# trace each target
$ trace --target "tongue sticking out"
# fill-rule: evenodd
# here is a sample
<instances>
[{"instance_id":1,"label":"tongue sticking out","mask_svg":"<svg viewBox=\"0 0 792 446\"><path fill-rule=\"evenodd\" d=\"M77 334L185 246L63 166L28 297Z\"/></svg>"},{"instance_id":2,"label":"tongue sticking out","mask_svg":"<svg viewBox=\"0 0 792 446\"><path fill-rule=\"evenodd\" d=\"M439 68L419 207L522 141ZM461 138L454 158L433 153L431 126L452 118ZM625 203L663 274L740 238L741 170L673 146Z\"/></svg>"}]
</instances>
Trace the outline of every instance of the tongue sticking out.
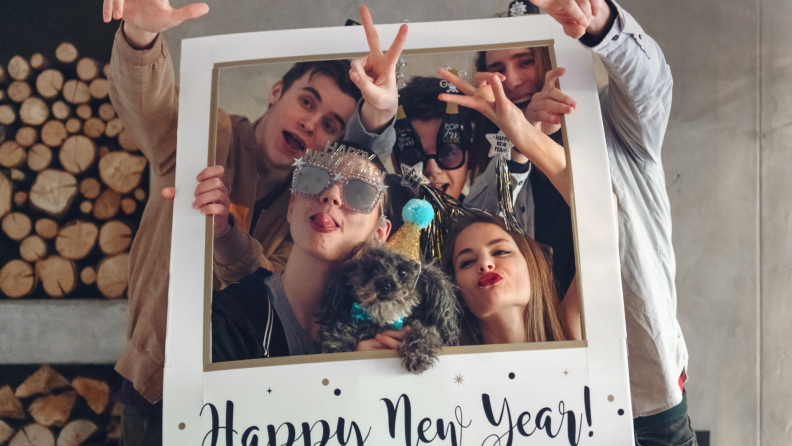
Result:
<instances>
[{"instance_id":1,"label":"tongue sticking out","mask_svg":"<svg viewBox=\"0 0 792 446\"><path fill-rule=\"evenodd\" d=\"M334 221L328 214L324 213L320 213L312 217L314 221L318 226L326 228L333 228L338 227Z\"/></svg>"}]
</instances>

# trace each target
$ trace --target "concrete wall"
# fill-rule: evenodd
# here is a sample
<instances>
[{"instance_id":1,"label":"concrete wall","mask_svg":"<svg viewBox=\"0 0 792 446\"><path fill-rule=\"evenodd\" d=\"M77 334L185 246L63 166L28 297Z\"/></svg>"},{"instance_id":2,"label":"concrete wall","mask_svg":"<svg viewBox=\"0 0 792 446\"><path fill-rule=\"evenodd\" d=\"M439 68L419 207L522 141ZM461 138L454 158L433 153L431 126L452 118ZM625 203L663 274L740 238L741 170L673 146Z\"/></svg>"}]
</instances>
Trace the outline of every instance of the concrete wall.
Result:
<instances>
[{"instance_id":1,"label":"concrete wall","mask_svg":"<svg viewBox=\"0 0 792 446\"><path fill-rule=\"evenodd\" d=\"M792 4L784 0L753 0L651 1L625 0L621 2L660 44L675 76L674 104L665 142L663 158L674 221L674 241L678 264L678 315L690 350L689 410L695 430L711 430L711 445L789 445L792 381L789 377L792 359L786 346L792 312L787 296L792 284L792 196L787 179L792 153L787 147L792 136L792 50L786 30L792 13ZM167 33L177 62L180 38L236 32L340 25L357 15L358 0L323 2L296 0L222 2L212 1L209 15ZM455 0L434 0L430 2L373 0L368 2L377 23L484 18L506 9L507 0L466 2Z\"/></svg>"}]
</instances>

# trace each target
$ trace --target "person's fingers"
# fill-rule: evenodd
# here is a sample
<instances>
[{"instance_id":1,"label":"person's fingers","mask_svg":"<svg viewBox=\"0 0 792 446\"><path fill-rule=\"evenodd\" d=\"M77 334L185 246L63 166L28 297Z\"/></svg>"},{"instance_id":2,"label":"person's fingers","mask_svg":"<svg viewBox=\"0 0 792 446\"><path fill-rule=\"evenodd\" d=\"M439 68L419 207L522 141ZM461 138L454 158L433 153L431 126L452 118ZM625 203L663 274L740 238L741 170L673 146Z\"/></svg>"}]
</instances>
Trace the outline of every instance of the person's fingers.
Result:
<instances>
[{"instance_id":1,"label":"person's fingers","mask_svg":"<svg viewBox=\"0 0 792 446\"><path fill-rule=\"evenodd\" d=\"M574 23L570 23L562 25L566 35L575 39L578 39L584 35L586 31L586 26Z\"/></svg>"},{"instance_id":2,"label":"person's fingers","mask_svg":"<svg viewBox=\"0 0 792 446\"><path fill-rule=\"evenodd\" d=\"M561 6L565 13L578 23L581 24L588 24L588 18L584 11L581 9L581 5L577 2L583 2L587 0L556 0L560 7Z\"/></svg>"},{"instance_id":3,"label":"person's fingers","mask_svg":"<svg viewBox=\"0 0 792 446\"><path fill-rule=\"evenodd\" d=\"M218 190L227 195L228 195L228 191L222 181L218 178L210 178L200 182L196 188L194 194L197 198L200 194L206 193L213 190Z\"/></svg>"},{"instance_id":4,"label":"person's fingers","mask_svg":"<svg viewBox=\"0 0 792 446\"><path fill-rule=\"evenodd\" d=\"M386 54L386 61L388 65L395 65L403 49L406 40L408 28L408 24L402 24L394 40L388 50Z\"/></svg>"},{"instance_id":5,"label":"person's fingers","mask_svg":"<svg viewBox=\"0 0 792 446\"><path fill-rule=\"evenodd\" d=\"M117 20L121 20L123 13L124 0L114 0L113 5L113 18Z\"/></svg>"},{"instance_id":6,"label":"person's fingers","mask_svg":"<svg viewBox=\"0 0 792 446\"><path fill-rule=\"evenodd\" d=\"M403 342L381 333L375 336L375 339L387 347L391 349L399 349Z\"/></svg>"},{"instance_id":7,"label":"person's fingers","mask_svg":"<svg viewBox=\"0 0 792 446\"><path fill-rule=\"evenodd\" d=\"M162 197L171 200L173 200L175 196L175 187L167 187L162 189L161 193Z\"/></svg>"},{"instance_id":8,"label":"person's fingers","mask_svg":"<svg viewBox=\"0 0 792 446\"><path fill-rule=\"evenodd\" d=\"M199 194L196 197L192 205L196 209L208 204L212 203L224 205L226 208L230 203L227 194L226 194L219 190L213 190Z\"/></svg>"},{"instance_id":9,"label":"person's fingers","mask_svg":"<svg viewBox=\"0 0 792 446\"><path fill-rule=\"evenodd\" d=\"M564 104L571 107L576 110L577 105L576 101L571 97L565 94L556 88L545 93L543 99L550 99L556 102Z\"/></svg>"},{"instance_id":10,"label":"person's fingers","mask_svg":"<svg viewBox=\"0 0 792 446\"><path fill-rule=\"evenodd\" d=\"M548 71L545 75L544 89L558 88L556 82L559 78L565 74L565 68L561 67L556 68Z\"/></svg>"},{"instance_id":11,"label":"person's fingers","mask_svg":"<svg viewBox=\"0 0 792 446\"><path fill-rule=\"evenodd\" d=\"M386 350L390 349L378 341L375 338L364 340L359 342L357 347L357 351L371 351Z\"/></svg>"},{"instance_id":12,"label":"person's fingers","mask_svg":"<svg viewBox=\"0 0 792 446\"><path fill-rule=\"evenodd\" d=\"M356 69L353 67L350 71L349 75L351 80L358 88L362 92L368 90L373 83L373 79L371 79L362 69Z\"/></svg>"},{"instance_id":13,"label":"person's fingers","mask_svg":"<svg viewBox=\"0 0 792 446\"><path fill-rule=\"evenodd\" d=\"M498 76L493 75L490 79L490 85L492 89L495 100L496 106L503 104L508 101L509 101L505 94L501 80Z\"/></svg>"},{"instance_id":14,"label":"person's fingers","mask_svg":"<svg viewBox=\"0 0 792 446\"><path fill-rule=\"evenodd\" d=\"M228 211L226 207L220 204L215 203L213 204L208 204L201 207L200 208L201 213L205 215L224 215L228 213Z\"/></svg>"},{"instance_id":15,"label":"person's fingers","mask_svg":"<svg viewBox=\"0 0 792 446\"><path fill-rule=\"evenodd\" d=\"M558 115L544 111L539 111L536 116L537 116L539 122L550 124L560 124L560 119Z\"/></svg>"},{"instance_id":16,"label":"person's fingers","mask_svg":"<svg viewBox=\"0 0 792 446\"><path fill-rule=\"evenodd\" d=\"M411 331L411 327L409 325L399 330L388 330L381 333L381 334L403 341L409 335Z\"/></svg>"},{"instance_id":17,"label":"person's fingers","mask_svg":"<svg viewBox=\"0 0 792 446\"><path fill-rule=\"evenodd\" d=\"M550 4L551 4L553 0L529 0L531 3L540 8L547 9Z\"/></svg>"},{"instance_id":18,"label":"person's fingers","mask_svg":"<svg viewBox=\"0 0 792 446\"><path fill-rule=\"evenodd\" d=\"M365 5L360 8L361 21L363 25L370 52L381 53L379 37L368 9Z\"/></svg>"},{"instance_id":19,"label":"person's fingers","mask_svg":"<svg viewBox=\"0 0 792 446\"><path fill-rule=\"evenodd\" d=\"M215 166L210 166L204 169L197 175L196 180L199 182L201 182L211 178L222 178L224 173L224 168L220 165L213 165Z\"/></svg>"},{"instance_id":20,"label":"person's fingers","mask_svg":"<svg viewBox=\"0 0 792 446\"><path fill-rule=\"evenodd\" d=\"M536 105L537 110L541 112L545 112L557 114L559 113L564 114L570 114L575 110L570 106L553 100L547 99L543 99L540 103Z\"/></svg>"},{"instance_id":21,"label":"person's fingers","mask_svg":"<svg viewBox=\"0 0 792 446\"><path fill-rule=\"evenodd\" d=\"M103 21L106 23L110 22L112 18L113 12L113 0L104 0L103 3Z\"/></svg>"},{"instance_id":22,"label":"person's fingers","mask_svg":"<svg viewBox=\"0 0 792 446\"><path fill-rule=\"evenodd\" d=\"M444 69L439 69L438 73L440 77L446 80L455 86L460 91L467 96L471 96L475 94L476 88L471 85L466 81L460 78L449 71Z\"/></svg>"},{"instance_id":23,"label":"person's fingers","mask_svg":"<svg viewBox=\"0 0 792 446\"><path fill-rule=\"evenodd\" d=\"M601 9L601 4L602 0L591 0L591 6L590 4L591 9L592 17L597 16L602 8Z\"/></svg>"},{"instance_id":24,"label":"person's fingers","mask_svg":"<svg viewBox=\"0 0 792 446\"><path fill-rule=\"evenodd\" d=\"M208 5L204 3L198 3L194 4L187 5L179 9L174 10L172 14L173 26L177 25L188 19L193 19L201 16L207 13L209 9Z\"/></svg>"},{"instance_id":25,"label":"person's fingers","mask_svg":"<svg viewBox=\"0 0 792 446\"><path fill-rule=\"evenodd\" d=\"M497 75L502 82L506 80L505 74L497 73L483 72L479 72L474 75L474 81L477 87L481 87L485 85L488 85L490 77L494 74Z\"/></svg>"},{"instance_id":26,"label":"person's fingers","mask_svg":"<svg viewBox=\"0 0 792 446\"><path fill-rule=\"evenodd\" d=\"M479 98L476 98L472 96L467 96L443 93L438 96L439 100L446 102L454 103L468 108L474 109L480 112L484 113L484 109L488 108L486 102Z\"/></svg>"}]
</instances>

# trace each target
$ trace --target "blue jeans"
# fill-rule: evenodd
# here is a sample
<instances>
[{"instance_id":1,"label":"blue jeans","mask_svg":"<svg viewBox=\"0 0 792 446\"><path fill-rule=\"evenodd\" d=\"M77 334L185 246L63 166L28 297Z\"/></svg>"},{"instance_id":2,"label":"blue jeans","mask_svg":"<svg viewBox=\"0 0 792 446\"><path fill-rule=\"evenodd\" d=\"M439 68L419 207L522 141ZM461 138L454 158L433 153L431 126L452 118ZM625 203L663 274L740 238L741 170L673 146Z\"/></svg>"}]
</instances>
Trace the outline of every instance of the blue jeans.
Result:
<instances>
[{"instance_id":1,"label":"blue jeans","mask_svg":"<svg viewBox=\"0 0 792 446\"><path fill-rule=\"evenodd\" d=\"M687 413L686 395L684 393L682 402L676 406L657 414L647 417L641 417L634 419L635 446L697 446L697 439L691 426L689 417Z\"/></svg>"}]
</instances>

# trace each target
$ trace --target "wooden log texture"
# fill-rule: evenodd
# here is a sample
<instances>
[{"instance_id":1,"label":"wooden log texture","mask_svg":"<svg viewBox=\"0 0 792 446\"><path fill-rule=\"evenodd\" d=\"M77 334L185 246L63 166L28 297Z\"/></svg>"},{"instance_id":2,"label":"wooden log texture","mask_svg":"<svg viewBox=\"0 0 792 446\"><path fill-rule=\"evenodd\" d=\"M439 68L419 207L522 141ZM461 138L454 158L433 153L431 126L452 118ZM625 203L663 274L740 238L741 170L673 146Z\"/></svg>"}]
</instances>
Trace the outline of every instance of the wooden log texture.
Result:
<instances>
[{"instance_id":1,"label":"wooden log texture","mask_svg":"<svg viewBox=\"0 0 792 446\"><path fill-rule=\"evenodd\" d=\"M90 199L96 199L99 195L101 191L101 184L96 178L89 177L82 180L80 184L80 192L85 198Z\"/></svg>"},{"instance_id":2,"label":"wooden log texture","mask_svg":"<svg viewBox=\"0 0 792 446\"><path fill-rule=\"evenodd\" d=\"M14 194L13 201L17 206L22 206L27 200L28 195L26 191L18 191Z\"/></svg>"},{"instance_id":3,"label":"wooden log texture","mask_svg":"<svg viewBox=\"0 0 792 446\"><path fill-rule=\"evenodd\" d=\"M4 418L23 419L25 418L25 413L20 401L18 400L10 386L6 385L0 388L0 417Z\"/></svg>"},{"instance_id":4,"label":"wooden log texture","mask_svg":"<svg viewBox=\"0 0 792 446\"><path fill-rule=\"evenodd\" d=\"M77 182L74 176L67 172L51 169L46 169L38 173L37 177L30 191L29 197L32 204L41 210L51 215L55 216L59 215L67 209L77 192Z\"/></svg>"},{"instance_id":5,"label":"wooden log texture","mask_svg":"<svg viewBox=\"0 0 792 446\"><path fill-rule=\"evenodd\" d=\"M23 80L27 79L30 74L31 70L28 61L24 58L18 55L11 58L8 64L8 73L11 78L17 80Z\"/></svg>"},{"instance_id":6,"label":"wooden log texture","mask_svg":"<svg viewBox=\"0 0 792 446\"><path fill-rule=\"evenodd\" d=\"M146 198L146 193L143 189L139 188L138 188L134 190L133 194L136 200L143 202Z\"/></svg>"},{"instance_id":7,"label":"wooden log texture","mask_svg":"<svg viewBox=\"0 0 792 446\"><path fill-rule=\"evenodd\" d=\"M64 225L60 230L55 240L55 247L59 254L64 258L78 260L87 256L95 246L99 230L96 225L92 223L77 220Z\"/></svg>"},{"instance_id":8,"label":"wooden log texture","mask_svg":"<svg viewBox=\"0 0 792 446\"><path fill-rule=\"evenodd\" d=\"M67 42L62 42L57 48L55 54L58 61L65 63L70 63L74 62L77 58L78 52L75 46Z\"/></svg>"},{"instance_id":9,"label":"wooden log texture","mask_svg":"<svg viewBox=\"0 0 792 446\"><path fill-rule=\"evenodd\" d=\"M55 120L50 120L44 124L41 130L41 140L46 146L53 147L58 147L62 145L64 141L68 136L65 125L61 121Z\"/></svg>"},{"instance_id":10,"label":"wooden log texture","mask_svg":"<svg viewBox=\"0 0 792 446\"><path fill-rule=\"evenodd\" d=\"M35 262L43 259L47 257L47 247L45 242L39 235L32 235L25 238L20 245L20 256L25 260L29 262Z\"/></svg>"},{"instance_id":11,"label":"wooden log texture","mask_svg":"<svg viewBox=\"0 0 792 446\"><path fill-rule=\"evenodd\" d=\"M112 189L122 194L128 193L137 187L140 183L141 175L145 168L147 163L145 157L133 155L125 152L111 152L101 157L99 164L99 171L102 181Z\"/></svg>"},{"instance_id":12,"label":"wooden log texture","mask_svg":"<svg viewBox=\"0 0 792 446\"><path fill-rule=\"evenodd\" d=\"M5 264L0 270L0 290L6 297L13 298L17 298L25 296L31 293L34 289L36 285L36 278L32 267L28 262L18 259L13 259ZM0 397L0 417L13 417L5 412L3 406L5 403L1 394Z\"/></svg>"},{"instance_id":13,"label":"wooden log texture","mask_svg":"<svg viewBox=\"0 0 792 446\"><path fill-rule=\"evenodd\" d=\"M0 166L9 168L18 166L26 161L27 154L23 146L15 141L7 141L0 145Z\"/></svg>"},{"instance_id":14,"label":"wooden log texture","mask_svg":"<svg viewBox=\"0 0 792 446\"><path fill-rule=\"evenodd\" d=\"M120 254L126 250L131 244L133 236L131 228L125 223L118 221L107 221L102 227L99 234L99 246L103 253L110 255Z\"/></svg>"},{"instance_id":15,"label":"wooden log texture","mask_svg":"<svg viewBox=\"0 0 792 446\"><path fill-rule=\"evenodd\" d=\"M4 67L1 64L0 67L0 83L5 82L6 80L6 75Z\"/></svg>"},{"instance_id":16,"label":"wooden log texture","mask_svg":"<svg viewBox=\"0 0 792 446\"><path fill-rule=\"evenodd\" d=\"M91 98L88 86L84 81L73 79L65 82L63 89L63 96L66 101L73 104L80 104L87 103Z\"/></svg>"},{"instance_id":17,"label":"wooden log texture","mask_svg":"<svg viewBox=\"0 0 792 446\"><path fill-rule=\"evenodd\" d=\"M122 129L118 135L118 141L123 150L130 152L133 152L139 150L139 148L135 142L126 130L127 129Z\"/></svg>"},{"instance_id":18,"label":"wooden log texture","mask_svg":"<svg viewBox=\"0 0 792 446\"><path fill-rule=\"evenodd\" d=\"M43 100L37 97L30 97L23 102L20 108L19 115L21 121L28 125L37 126L43 124L49 116L49 107Z\"/></svg>"},{"instance_id":19,"label":"wooden log texture","mask_svg":"<svg viewBox=\"0 0 792 446\"><path fill-rule=\"evenodd\" d=\"M137 201L132 198L127 197L122 199L121 204L121 208L125 215L129 215L135 212L137 208Z\"/></svg>"},{"instance_id":20,"label":"wooden log texture","mask_svg":"<svg viewBox=\"0 0 792 446\"><path fill-rule=\"evenodd\" d=\"M93 285L96 280L96 272L94 268L90 266L87 266L81 270L80 277L81 281L86 285Z\"/></svg>"},{"instance_id":21,"label":"wooden log texture","mask_svg":"<svg viewBox=\"0 0 792 446\"><path fill-rule=\"evenodd\" d=\"M52 112L54 117L62 121L68 119L71 114L71 107L63 101L59 100L52 104Z\"/></svg>"},{"instance_id":22,"label":"wooden log texture","mask_svg":"<svg viewBox=\"0 0 792 446\"><path fill-rule=\"evenodd\" d=\"M96 147L93 141L87 137L82 135L73 135L66 139L59 152L59 159L62 166L65 170L74 174L78 174L83 172L89 168L94 162L96 155Z\"/></svg>"},{"instance_id":23,"label":"wooden log texture","mask_svg":"<svg viewBox=\"0 0 792 446\"><path fill-rule=\"evenodd\" d=\"M84 200L86 201L81 202L79 206L80 211L85 214L89 214L92 212L93 208L93 202L89 200Z\"/></svg>"},{"instance_id":24,"label":"wooden log texture","mask_svg":"<svg viewBox=\"0 0 792 446\"><path fill-rule=\"evenodd\" d=\"M0 218L2 218L11 210L12 206L12 202L13 186L11 180L2 172L0 172Z\"/></svg>"},{"instance_id":25,"label":"wooden log texture","mask_svg":"<svg viewBox=\"0 0 792 446\"><path fill-rule=\"evenodd\" d=\"M112 218L117 214L120 207L121 198L120 194L111 189L107 189L99 195L94 204L93 214L96 219L105 220Z\"/></svg>"},{"instance_id":26,"label":"wooden log texture","mask_svg":"<svg viewBox=\"0 0 792 446\"><path fill-rule=\"evenodd\" d=\"M27 163L29 168L33 171L37 172L46 168L50 165L52 158L52 152L50 148L43 144L34 144L29 150L27 154ZM49 138L52 135L53 129L50 129L47 133ZM42 129L42 137L45 135L44 129ZM65 135L65 129L63 131Z\"/></svg>"},{"instance_id":27,"label":"wooden log texture","mask_svg":"<svg viewBox=\"0 0 792 446\"><path fill-rule=\"evenodd\" d=\"M89 91L91 95L94 99L102 100L108 98L108 83L107 79L101 78L93 79L89 85Z\"/></svg>"},{"instance_id":28,"label":"wooden log texture","mask_svg":"<svg viewBox=\"0 0 792 446\"><path fill-rule=\"evenodd\" d=\"M40 96L44 98L53 98L57 96L63 88L64 80L63 74L59 71L54 69L48 69L38 74L36 81L36 88Z\"/></svg>"},{"instance_id":29,"label":"wooden log texture","mask_svg":"<svg viewBox=\"0 0 792 446\"><path fill-rule=\"evenodd\" d=\"M0 102L2 102L6 100L7 99L7 95L5 91L6 90L0 89Z\"/></svg>"},{"instance_id":30,"label":"wooden log texture","mask_svg":"<svg viewBox=\"0 0 792 446\"><path fill-rule=\"evenodd\" d=\"M18 387L14 395L18 398L26 398L31 396L48 394L57 389L69 387L71 383L48 364L43 364Z\"/></svg>"},{"instance_id":31,"label":"wooden log texture","mask_svg":"<svg viewBox=\"0 0 792 446\"><path fill-rule=\"evenodd\" d=\"M82 128L82 122L79 118L73 117L66 120L65 125L68 134L74 134L80 132Z\"/></svg>"},{"instance_id":32,"label":"wooden log texture","mask_svg":"<svg viewBox=\"0 0 792 446\"><path fill-rule=\"evenodd\" d=\"M13 81L8 87L6 91L8 96L11 101L15 102L20 103L31 96L32 91L30 85L25 81Z\"/></svg>"},{"instance_id":33,"label":"wooden log texture","mask_svg":"<svg viewBox=\"0 0 792 446\"><path fill-rule=\"evenodd\" d=\"M105 102L99 106L98 113L99 117L106 122L113 120L116 116L114 108L110 102Z\"/></svg>"},{"instance_id":34,"label":"wooden log texture","mask_svg":"<svg viewBox=\"0 0 792 446\"><path fill-rule=\"evenodd\" d=\"M104 78L105 78L109 79L110 75L110 64L108 63L104 65L102 71Z\"/></svg>"},{"instance_id":35,"label":"wooden log texture","mask_svg":"<svg viewBox=\"0 0 792 446\"><path fill-rule=\"evenodd\" d=\"M39 424L33 423L22 428L10 441L9 446L55 446L55 439L52 431L48 428Z\"/></svg>"},{"instance_id":36,"label":"wooden log texture","mask_svg":"<svg viewBox=\"0 0 792 446\"><path fill-rule=\"evenodd\" d=\"M85 120L91 118L92 114L92 110L90 105L86 104L81 104L76 107L75 112L75 113L80 119Z\"/></svg>"},{"instance_id":37,"label":"wooden log texture","mask_svg":"<svg viewBox=\"0 0 792 446\"><path fill-rule=\"evenodd\" d=\"M93 422L85 419L80 419L71 421L63 427L58 436L56 446L79 446L99 429Z\"/></svg>"},{"instance_id":38,"label":"wooden log texture","mask_svg":"<svg viewBox=\"0 0 792 446\"><path fill-rule=\"evenodd\" d=\"M51 219L47 218L41 218L36 221L35 226L35 230L38 235L45 239L52 239L56 237L58 233L59 228L57 222Z\"/></svg>"},{"instance_id":39,"label":"wooden log texture","mask_svg":"<svg viewBox=\"0 0 792 446\"><path fill-rule=\"evenodd\" d=\"M48 60L40 53L36 53L31 56L30 61L30 67L36 70L42 70L46 69L49 65Z\"/></svg>"},{"instance_id":40,"label":"wooden log texture","mask_svg":"<svg viewBox=\"0 0 792 446\"><path fill-rule=\"evenodd\" d=\"M38 398L31 403L28 409L32 417L37 423L47 427L53 426L62 427L68 420L77 399L77 393L74 391L68 391L58 395L49 395Z\"/></svg>"},{"instance_id":41,"label":"wooden log texture","mask_svg":"<svg viewBox=\"0 0 792 446\"><path fill-rule=\"evenodd\" d=\"M49 256L51 257L35 263L35 271L36 277L40 280L45 293L54 298L58 298L63 297L73 292L76 285L76 273L74 263L71 261L59 256Z\"/></svg>"},{"instance_id":42,"label":"wooden log texture","mask_svg":"<svg viewBox=\"0 0 792 446\"><path fill-rule=\"evenodd\" d=\"M101 146L98 150L98 154L99 158L100 158L106 155L112 151L106 146Z\"/></svg>"},{"instance_id":43,"label":"wooden log texture","mask_svg":"<svg viewBox=\"0 0 792 446\"><path fill-rule=\"evenodd\" d=\"M103 135L105 130L106 124L102 119L96 117L92 117L86 121L83 127L83 131L86 136L93 139L98 138Z\"/></svg>"},{"instance_id":44,"label":"wooden log texture","mask_svg":"<svg viewBox=\"0 0 792 446\"><path fill-rule=\"evenodd\" d=\"M6 444L13 435L15 433L15 429L0 419L0 444Z\"/></svg>"},{"instance_id":45,"label":"wooden log texture","mask_svg":"<svg viewBox=\"0 0 792 446\"><path fill-rule=\"evenodd\" d=\"M10 169L11 179L13 180L20 181L24 181L27 177L23 171L17 168L12 168Z\"/></svg>"},{"instance_id":46,"label":"wooden log texture","mask_svg":"<svg viewBox=\"0 0 792 446\"><path fill-rule=\"evenodd\" d=\"M16 135L16 142L25 147L29 147L36 143L38 139L38 133L35 127L26 126L18 129Z\"/></svg>"},{"instance_id":47,"label":"wooden log texture","mask_svg":"<svg viewBox=\"0 0 792 446\"><path fill-rule=\"evenodd\" d=\"M20 241L30 234L32 227L31 219L26 214L18 212L11 212L3 218L1 226L6 235L13 240Z\"/></svg>"},{"instance_id":48,"label":"wooden log texture","mask_svg":"<svg viewBox=\"0 0 792 446\"><path fill-rule=\"evenodd\" d=\"M82 80L87 82L93 80L98 74L98 70L97 63L92 59L86 57L79 60L76 67L77 76Z\"/></svg>"},{"instance_id":49,"label":"wooden log texture","mask_svg":"<svg viewBox=\"0 0 792 446\"><path fill-rule=\"evenodd\" d=\"M118 298L123 296L127 286L128 253L124 253L113 256L106 257L99 262L97 269L97 274L96 285L100 292L107 298Z\"/></svg>"},{"instance_id":50,"label":"wooden log texture","mask_svg":"<svg viewBox=\"0 0 792 446\"><path fill-rule=\"evenodd\" d=\"M120 118L114 118L107 123L105 131L105 136L112 138L118 136L124 127L122 122ZM15 113L14 118L15 120Z\"/></svg>"},{"instance_id":51,"label":"wooden log texture","mask_svg":"<svg viewBox=\"0 0 792 446\"><path fill-rule=\"evenodd\" d=\"M17 113L14 106L10 104L2 104L0 107L0 124L5 125L9 125L15 122L17 117Z\"/></svg>"},{"instance_id":52,"label":"wooden log texture","mask_svg":"<svg viewBox=\"0 0 792 446\"><path fill-rule=\"evenodd\" d=\"M72 386L77 392L81 396L85 399L91 410L97 414L102 414L107 408L110 401L110 390L108 384L103 381L82 377L77 377L72 380Z\"/></svg>"}]
</instances>

